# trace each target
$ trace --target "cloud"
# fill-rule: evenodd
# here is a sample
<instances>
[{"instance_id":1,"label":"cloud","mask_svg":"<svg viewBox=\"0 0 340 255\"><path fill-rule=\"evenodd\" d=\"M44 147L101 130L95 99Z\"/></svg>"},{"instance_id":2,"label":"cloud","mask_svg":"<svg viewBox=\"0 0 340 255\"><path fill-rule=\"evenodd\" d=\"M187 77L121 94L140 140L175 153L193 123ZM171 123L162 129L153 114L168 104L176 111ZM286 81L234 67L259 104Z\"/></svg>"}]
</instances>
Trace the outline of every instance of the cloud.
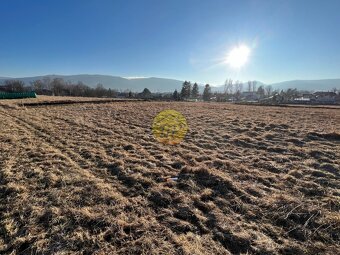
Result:
<instances>
[{"instance_id":1,"label":"cloud","mask_svg":"<svg viewBox=\"0 0 340 255\"><path fill-rule=\"evenodd\" d=\"M134 79L143 79L148 78L150 77L139 76L135 76L133 77L123 77L123 78L131 80Z\"/></svg>"}]
</instances>

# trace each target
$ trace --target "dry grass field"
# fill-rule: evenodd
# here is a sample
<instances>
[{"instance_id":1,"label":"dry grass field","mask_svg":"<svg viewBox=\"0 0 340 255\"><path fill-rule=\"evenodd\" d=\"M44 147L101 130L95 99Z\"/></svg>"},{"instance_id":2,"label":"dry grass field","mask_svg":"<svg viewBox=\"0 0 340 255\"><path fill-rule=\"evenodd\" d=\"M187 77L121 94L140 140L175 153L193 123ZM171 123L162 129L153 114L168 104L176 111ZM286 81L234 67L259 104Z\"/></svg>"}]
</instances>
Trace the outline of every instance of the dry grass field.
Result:
<instances>
[{"instance_id":1,"label":"dry grass field","mask_svg":"<svg viewBox=\"0 0 340 255\"><path fill-rule=\"evenodd\" d=\"M84 97L64 97L46 96L40 95L36 98L32 98L16 99L17 100L9 99L5 99L0 100L0 107L7 108L17 108L25 106L33 106L46 105L69 104L74 104L90 102L95 103L103 103L121 101L137 101L139 100L130 99L108 98L98 98L90 97L92 98Z\"/></svg>"},{"instance_id":2,"label":"dry grass field","mask_svg":"<svg viewBox=\"0 0 340 255\"><path fill-rule=\"evenodd\" d=\"M210 103L117 102L104 104L82 104L28 107L0 107L0 254L216 254L340 254L340 170L340 109L289 108L252 106ZM161 144L153 137L151 128L153 119L159 112L166 109L175 109L186 117L189 130L182 143L174 146Z\"/></svg>"}]
</instances>

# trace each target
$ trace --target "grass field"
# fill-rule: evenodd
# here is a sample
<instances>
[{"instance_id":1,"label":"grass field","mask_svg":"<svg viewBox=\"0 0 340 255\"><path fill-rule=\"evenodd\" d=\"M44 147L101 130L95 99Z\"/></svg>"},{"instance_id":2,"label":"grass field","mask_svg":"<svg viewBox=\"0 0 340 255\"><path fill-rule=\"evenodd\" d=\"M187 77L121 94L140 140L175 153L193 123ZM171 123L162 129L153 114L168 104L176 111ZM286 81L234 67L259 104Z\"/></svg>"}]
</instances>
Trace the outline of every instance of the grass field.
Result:
<instances>
[{"instance_id":1,"label":"grass field","mask_svg":"<svg viewBox=\"0 0 340 255\"><path fill-rule=\"evenodd\" d=\"M284 108L208 103L119 102L120 103L63 105L28 107L0 107L0 254L236 254L340 254L340 170L340 109ZM181 144L173 146L160 143L153 137L151 128L154 117L165 108L180 111L187 118L188 132Z\"/></svg>"},{"instance_id":2,"label":"grass field","mask_svg":"<svg viewBox=\"0 0 340 255\"><path fill-rule=\"evenodd\" d=\"M7 108L17 108L28 106L54 105L61 104L72 104L93 103L101 103L114 102L135 101L139 101L135 99L106 98L96 98L90 97L92 98L84 97L66 97L44 96L40 95L36 98L32 98L16 99L17 100L9 99L5 99L0 100L0 107Z\"/></svg>"}]
</instances>

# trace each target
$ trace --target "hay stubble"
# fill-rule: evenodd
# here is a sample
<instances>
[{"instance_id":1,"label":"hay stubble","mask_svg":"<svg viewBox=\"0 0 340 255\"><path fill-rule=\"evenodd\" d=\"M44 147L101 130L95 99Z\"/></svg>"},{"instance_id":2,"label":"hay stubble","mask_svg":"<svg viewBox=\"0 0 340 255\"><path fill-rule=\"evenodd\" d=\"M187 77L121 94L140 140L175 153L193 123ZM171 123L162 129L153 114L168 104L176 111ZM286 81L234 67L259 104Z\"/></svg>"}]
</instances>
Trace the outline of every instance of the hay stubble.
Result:
<instances>
[{"instance_id":1,"label":"hay stubble","mask_svg":"<svg viewBox=\"0 0 340 255\"><path fill-rule=\"evenodd\" d=\"M91 254L286 254L339 254L339 167L340 149L338 129L340 124L339 109L311 109L241 106L224 104L131 102L120 103L47 106L27 108L16 107L0 108L0 254ZM180 144L174 146L161 144L154 138L151 127L154 118L161 110L173 109L182 113L188 124L188 133ZM175 176L177 181L167 181Z\"/></svg>"}]
</instances>

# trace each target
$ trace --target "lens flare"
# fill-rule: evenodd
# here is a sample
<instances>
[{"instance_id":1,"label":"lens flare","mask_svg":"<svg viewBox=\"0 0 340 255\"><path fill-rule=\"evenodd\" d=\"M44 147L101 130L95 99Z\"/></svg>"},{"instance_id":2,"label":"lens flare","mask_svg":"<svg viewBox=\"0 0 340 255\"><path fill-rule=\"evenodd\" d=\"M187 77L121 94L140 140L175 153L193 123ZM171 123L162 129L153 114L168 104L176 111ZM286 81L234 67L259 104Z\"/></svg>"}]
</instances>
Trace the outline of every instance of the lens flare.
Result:
<instances>
[{"instance_id":1,"label":"lens flare","mask_svg":"<svg viewBox=\"0 0 340 255\"><path fill-rule=\"evenodd\" d=\"M249 58L250 52L250 48L245 45L241 45L232 49L227 55L225 61L225 63L234 68L239 68L245 65L247 62Z\"/></svg>"},{"instance_id":2,"label":"lens flare","mask_svg":"<svg viewBox=\"0 0 340 255\"><path fill-rule=\"evenodd\" d=\"M188 130L187 122L184 116L180 113L174 110L164 110L157 115L154 119L152 127L153 134L158 141L165 144L175 145L180 143L184 138Z\"/></svg>"}]
</instances>

